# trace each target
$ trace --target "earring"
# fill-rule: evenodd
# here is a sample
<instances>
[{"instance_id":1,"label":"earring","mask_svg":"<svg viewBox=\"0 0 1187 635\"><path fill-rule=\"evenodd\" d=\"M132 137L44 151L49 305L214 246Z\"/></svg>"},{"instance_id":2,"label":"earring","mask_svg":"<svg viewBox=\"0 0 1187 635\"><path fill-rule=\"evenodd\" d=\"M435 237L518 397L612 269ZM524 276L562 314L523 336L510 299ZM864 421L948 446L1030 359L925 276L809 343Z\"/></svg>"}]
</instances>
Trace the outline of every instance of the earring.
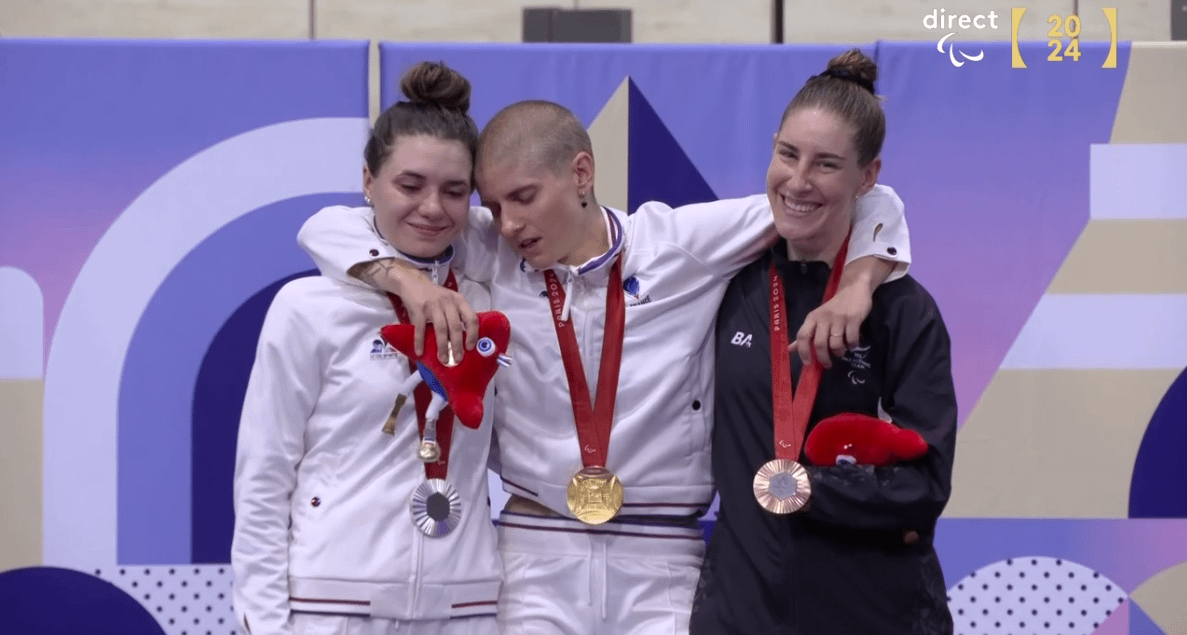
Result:
<instances>
[{"instance_id":1,"label":"earring","mask_svg":"<svg viewBox=\"0 0 1187 635\"><path fill-rule=\"evenodd\" d=\"M583 191L579 191L578 193L579 197L581 200L581 206L584 208L588 206L588 202L585 199L585 195Z\"/></svg>"},{"instance_id":2,"label":"earring","mask_svg":"<svg viewBox=\"0 0 1187 635\"><path fill-rule=\"evenodd\" d=\"M368 195L364 194L364 200L367 206L372 206L372 202Z\"/></svg>"}]
</instances>

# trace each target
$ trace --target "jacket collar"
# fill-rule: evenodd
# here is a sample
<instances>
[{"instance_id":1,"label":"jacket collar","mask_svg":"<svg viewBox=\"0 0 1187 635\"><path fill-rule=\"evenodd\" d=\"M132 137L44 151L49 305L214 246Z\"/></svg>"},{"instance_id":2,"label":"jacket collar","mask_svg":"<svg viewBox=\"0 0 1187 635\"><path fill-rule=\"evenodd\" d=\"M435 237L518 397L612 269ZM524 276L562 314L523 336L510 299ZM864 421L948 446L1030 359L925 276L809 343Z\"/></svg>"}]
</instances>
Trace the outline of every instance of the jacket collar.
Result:
<instances>
[{"instance_id":1,"label":"jacket collar","mask_svg":"<svg viewBox=\"0 0 1187 635\"><path fill-rule=\"evenodd\" d=\"M578 276L591 278L599 276L605 277L609 275L609 266L623 250L625 240L623 227L622 212L602 206L605 221L610 242L610 246L607 251L578 266L557 263L550 269L564 277ZM525 259L521 259L519 265L521 272L534 273L541 271L531 267Z\"/></svg>"},{"instance_id":2,"label":"jacket collar","mask_svg":"<svg viewBox=\"0 0 1187 635\"><path fill-rule=\"evenodd\" d=\"M422 258L403 253L392 246L397 259L411 263L419 269L428 273L435 283L444 284L447 278L452 261L456 252L451 242L442 254L433 258ZM376 233L384 242L388 242L379 231L376 221L373 216L372 223Z\"/></svg>"}]
</instances>

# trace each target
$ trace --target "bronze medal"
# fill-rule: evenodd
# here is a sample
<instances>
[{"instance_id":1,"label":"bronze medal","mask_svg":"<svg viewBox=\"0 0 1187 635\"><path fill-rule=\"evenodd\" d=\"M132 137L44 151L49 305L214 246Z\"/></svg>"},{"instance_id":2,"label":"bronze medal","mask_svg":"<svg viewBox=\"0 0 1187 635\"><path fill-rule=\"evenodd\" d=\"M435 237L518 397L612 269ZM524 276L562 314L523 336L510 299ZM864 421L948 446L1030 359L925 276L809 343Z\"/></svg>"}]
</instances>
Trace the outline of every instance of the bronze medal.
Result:
<instances>
[{"instance_id":1,"label":"bronze medal","mask_svg":"<svg viewBox=\"0 0 1187 635\"><path fill-rule=\"evenodd\" d=\"M811 486L806 469L797 462L784 459L776 459L766 463L756 473L753 483L753 490L758 503L769 512L777 514L788 514L800 510L809 500L811 493Z\"/></svg>"},{"instance_id":2,"label":"bronze medal","mask_svg":"<svg viewBox=\"0 0 1187 635\"><path fill-rule=\"evenodd\" d=\"M771 372L775 459L767 462L758 470L753 480L753 491L758 504L769 512L776 514L789 514L804 508L811 495L811 484L807 470L798 462L821 378L823 368L817 359L804 367L793 391L790 363L788 358L789 328L785 312L782 281L773 262L769 270ZM822 301L827 302L835 294L844 266L849 240L848 235L835 257Z\"/></svg>"}]
</instances>

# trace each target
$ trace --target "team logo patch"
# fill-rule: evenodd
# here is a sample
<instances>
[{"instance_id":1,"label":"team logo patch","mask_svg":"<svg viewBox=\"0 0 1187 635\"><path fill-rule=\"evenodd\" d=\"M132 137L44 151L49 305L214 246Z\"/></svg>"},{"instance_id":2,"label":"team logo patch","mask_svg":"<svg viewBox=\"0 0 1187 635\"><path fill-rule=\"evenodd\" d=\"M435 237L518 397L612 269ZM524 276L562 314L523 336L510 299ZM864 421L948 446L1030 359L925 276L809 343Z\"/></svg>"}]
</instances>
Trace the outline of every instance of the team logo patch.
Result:
<instances>
[{"instance_id":1,"label":"team logo patch","mask_svg":"<svg viewBox=\"0 0 1187 635\"><path fill-rule=\"evenodd\" d=\"M640 295L641 288L638 279L634 276L630 276L624 280L623 284L625 292L627 296L627 302L628 306L637 306L649 303L651 299L649 295Z\"/></svg>"},{"instance_id":2,"label":"team logo patch","mask_svg":"<svg viewBox=\"0 0 1187 635\"><path fill-rule=\"evenodd\" d=\"M848 364L849 370L847 374L849 379L853 385L860 385L866 383L869 369L872 367L868 357L870 350L870 344L863 347L856 347L847 351L840 360Z\"/></svg>"},{"instance_id":3,"label":"team logo patch","mask_svg":"<svg viewBox=\"0 0 1187 635\"><path fill-rule=\"evenodd\" d=\"M371 346L370 356L371 360L375 360L394 359L399 355L398 351L389 344L380 339L374 339Z\"/></svg>"}]
</instances>

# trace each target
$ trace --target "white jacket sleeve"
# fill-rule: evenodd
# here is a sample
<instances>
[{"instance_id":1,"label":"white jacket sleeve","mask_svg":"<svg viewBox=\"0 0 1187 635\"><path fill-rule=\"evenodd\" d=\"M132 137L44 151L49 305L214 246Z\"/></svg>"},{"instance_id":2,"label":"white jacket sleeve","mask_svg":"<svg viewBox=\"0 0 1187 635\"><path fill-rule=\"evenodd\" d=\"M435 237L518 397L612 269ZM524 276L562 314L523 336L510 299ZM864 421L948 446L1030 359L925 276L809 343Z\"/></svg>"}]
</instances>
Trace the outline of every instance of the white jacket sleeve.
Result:
<instances>
[{"instance_id":1,"label":"white jacket sleeve","mask_svg":"<svg viewBox=\"0 0 1187 635\"><path fill-rule=\"evenodd\" d=\"M739 199L726 199L714 202L689 205L674 209L657 202L645 203L637 212L655 231L657 240L667 239L675 243L719 276L731 277L773 245L778 238L767 196L763 194ZM910 245L903 203L892 188L877 184L872 190L858 200L847 262L871 255L898 263L887 282L905 275L910 263Z\"/></svg>"},{"instance_id":2,"label":"white jacket sleeve","mask_svg":"<svg viewBox=\"0 0 1187 635\"><path fill-rule=\"evenodd\" d=\"M305 451L304 432L320 391L322 371L313 331L298 310L299 299L285 287L278 293L265 319L249 381L239 428L233 491L235 518L231 560L234 577L234 607L240 627L255 635L289 635L288 553L291 497L297 480L297 467Z\"/></svg>"},{"instance_id":3,"label":"white jacket sleeve","mask_svg":"<svg viewBox=\"0 0 1187 635\"><path fill-rule=\"evenodd\" d=\"M369 208L359 207L333 206L321 209L303 224L298 233L298 243L312 258L322 275L354 285L368 286L361 281L349 275L348 271L357 264L370 262L380 259L397 257L397 252L376 230L374 224L374 214Z\"/></svg>"},{"instance_id":4,"label":"white jacket sleeve","mask_svg":"<svg viewBox=\"0 0 1187 635\"><path fill-rule=\"evenodd\" d=\"M364 282L348 274L355 265L382 259L399 257L397 250L379 234L374 223L374 213L370 208L362 207L331 206L318 211L303 224L298 233L298 243L312 258L322 275L354 285L367 286ZM489 282L499 239L489 211L484 208L470 208L467 227L462 230L460 239L454 241L455 255L454 267L475 282Z\"/></svg>"},{"instance_id":5,"label":"white jacket sleeve","mask_svg":"<svg viewBox=\"0 0 1187 635\"><path fill-rule=\"evenodd\" d=\"M876 184L873 189L858 200L847 257L847 263L865 256L873 256L895 262L896 266L885 282L892 281L906 275L911 262L909 234L903 203L892 187Z\"/></svg>"},{"instance_id":6,"label":"white jacket sleeve","mask_svg":"<svg viewBox=\"0 0 1187 635\"><path fill-rule=\"evenodd\" d=\"M775 229L770 209L765 194L739 199L727 199L672 208L660 202L649 202L642 205L634 215L636 224L642 223L651 233L649 242L658 243L667 242L683 250L717 276L728 279L773 245L779 237Z\"/></svg>"}]
</instances>

